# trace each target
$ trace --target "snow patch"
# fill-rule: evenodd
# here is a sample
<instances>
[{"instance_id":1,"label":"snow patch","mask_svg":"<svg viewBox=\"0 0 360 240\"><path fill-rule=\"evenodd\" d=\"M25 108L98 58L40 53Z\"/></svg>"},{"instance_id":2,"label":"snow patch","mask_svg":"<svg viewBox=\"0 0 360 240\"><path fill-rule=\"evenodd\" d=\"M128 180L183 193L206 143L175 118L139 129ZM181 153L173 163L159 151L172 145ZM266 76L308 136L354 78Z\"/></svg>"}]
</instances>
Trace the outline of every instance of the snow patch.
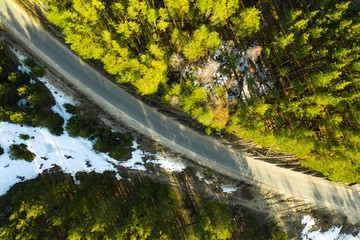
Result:
<instances>
[{"instance_id":1,"label":"snow patch","mask_svg":"<svg viewBox=\"0 0 360 240\"><path fill-rule=\"evenodd\" d=\"M10 187L18 182L24 181L35 178L42 172L55 166L59 166L63 172L68 173L75 177L76 172L83 171L89 172L94 171L101 173L108 170L112 172L116 170L113 165L108 162L109 157L104 154L95 154L92 150L92 143L88 140L80 138L72 138L67 133L60 136L55 136L49 133L47 129L36 127L27 127L5 122L0 122L0 145L5 149L5 153L0 156L0 195L4 194ZM11 160L7 151L12 144L20 144L24 143L28 145L28 149L36 155L35 159L31 163L24 160ZM27 134L33 137L25 141L19 138L19 134ZM25 177L22 181L18 176ZM86 163L90 161L91 167Z\"/></svg>"},{"instance_id":2,"label":"snow patch","mask_svg":"<svg viewBox=\"0 0 360 240\"><path fill-rule=\"evenodd\" d=\"M19 100L17 104L19 107L26 107L28 103L28 102L26 98L23 98Z\"/></svg>"},{"instance_id":3,"label":"snow patch","mask_svg":"<svg viewBox=\"0 0 360 240\"><path fill-rule=\"evenodd\" d=\"M117 180L121 180L122 178L119 173L115 173L117 174L115 176Z\"/></svg>"},{"instance_id":4,"label":"snow patch","mask_svg":"<svg viewBox=\"0 0 360 240\"><path fill-rule=\"evenodd\" d=\"M23 73L25 73L30 74L31 72L30 68L24 64L25 57L15 49L11 47L10 48L10 49L18 59L21 64L21 65L18 66L18 70L22 72Z\"/></svg>"},{"instance_id":5,"label":"snow patch","mask_svg":"<svg viewBox=\"0 0 360 240\"><path fill-rule=\"evenodd\" d=\"M132 148L135 149L132 153L132 157L128 160L124 162L114 161L118 162L118 165L129 168L135 170L147 171L146 170L142 158L145 157L145 153L140 149L138 149L138 145L135 140L132 143Z\"/></svg>"},{"instance_id":6,"label":"snow patch","mask_svg":"<svg viewBox=\"0 0 360 240\"><path fill-rule=\"evenodd\" d=\"M350 234L346 235L347 234L340 234L340 232L342 228L342 226L338 227L334 226L329 229L328 231L322 232L321 233L321 228L317 230L310 232L309 231L315 224L315 219L308 215L305 215L301 221L301 224L305 225L301 233L301 236L302 240L360 240L360 231L357 236L354 236Z\"/></svg>"},{"instance_id":7,"label":"snow patch","mask_svg":"<svg viewBox=\"0 0 360 240\"><path fill-rule=\"evenodd\" d=\"M75 179L76 172L92 172L102 173L106 171L112 171L117 172L115 176L118 180L122 179L117 171L117 167L121 166L137 170L146 171L142 157L155 155L145 152L139 149L136 141L133 141L133 149L132 156L129 160L122 162L116 160L103 153L97 153L92 150L93 142L83 138L78 137L74 138L69 136L67 132L60 136L56 136L49 133L47 129L40 127L31 127L0 121L0 145L6 152L0 156L0 195L4 194L16 183L36 178L40 173L57 166L64 172L73 176L76 181L76 185L81 183ZM55 99L56 105L52 107L53 111L65 119L65 123L74 115L67 113L63 105L67 103L73 104L71 98L47 82L45 78L39 78L51 92ZM22 143L26 144L29 150L35 154L35 158L31 163L24 160L11 160L8 151L9 147L13 144L20 144ZM158 157L154 162L169 171L182 171L186 166L182 163L177 163L175 159L168 160L159 153L154 156ZM24 65L22 61L26 58L13 49L12 50L22 64L18 69L29 74L31 70ZM25 141L19 138L19 134L26 134L32 137ZM23 100L18 104L24 104Z\"/></svg>"},{"instance_id":8,"label":"snow patch","mask_svg":"<svg viewBox=\"0 0 360 240\"><path fill-rule=\"evenodd\" d=\"M186 66L181 73L184 79L193 78L195 86L201 85L207 92L211 92L214 87L226 87L226 96L229 101L231 101L237 98L247 99L268 93L273 86L267 79L269 74L267 69L260 63L259 57L263 48L255 42L246 49L236 49L235 44L231 41L224 41L222 40L217 51L202 62L198 68L192 65ZM228 66L234 66L231 70Z\"/></svg>"},{"instance_id":9,"label":"snow patch","mask_svg":"<svg viewBox=\"0 0 360 240\"><path fill-rule=\"evenodd\" d=\"M170 172L181 172L187 167L184 163L179 161L179 159L175 159L170 157L167 157L162 154L157 153L156 156L157 159L153 160L148 160L147 163L153 163L157 165L160 165L160 167Z\"/></svg>"},{"instance_id":10,"label":"snow patch","mask_svg":"<svg viewBox=\"0 0 360 240\"><path fill-rule=\"evenodd\" d=\"M65 110L64 104L69 104L74 105L74 103L70 97L65 94L61 91L58 90L53 86L47 82L45 78L41 77L39 77L38 80L40 81L49 89L55 100L56 104L51 108L54 113L57 113L64 118L65 122L64 124L74 115L69 113Z\"/></svg>"},{"instance_id":11,"label":"snow patch","mask_svg":"<svg viewBox=\"0 0 360 240\"><path fill-rule=\"evenodd\" d=\"M48 83L44 77L40 77L37 79L41 82L48 88L55 99L56 104L52 108L53 112L58 114L64 118L65 122L64 123L64 127L66 123L73 115L67 112L63 105L66 103L68 104L72 104L73 105L74 103L71 98ZM24 73L30 74L31 72L30 68L25 65L24 63L25 57L15 49L10 47L11 51L15 54L21 64L21 65L18 66L18 70L19 70ZM30 80L31 85L36 83L36 81L32 79L30 79ZM19 103L17 104L20 104L20 100Z\"/></svg>"},{"instance_id":12,"label":"snow patch","mask_svg":"<svg viewBox=\"0 0 360 240\"><path fill-rule=\"evenodd\" d=\"M172 158L167 159L159 153L155 155L145 152L138 148L136 141L133 141L133 147L132 157L128 160L124 162L118 161L103 153L95 153L92 149L93 142L79 137L73 138L66 133L60 136L55 136L49 133L47 129L39 127L32 127L22 126L6 122L0 122L0 145L4 148L5 152L0 158L0 195L4 194L16 183L36 178L40 173L57 166L65 173L71 174L74 178L77 172L92 172L102 173L105 171L112 171L117 172L117 167L121 166L135 170L143 171L147 170L144 164L143 158L147 156L156 156L156 160L147 161L156 164L170 172L176 171L177 172L184 170L186 165ZM23 143L27 144L29 150L37 156L31 163L24 160L11 160L7 151L12 144L20 144ZM19 138L19 134L27 134L32 137L26 141ZM121 176L117 173L115 177L120 180Z\"/></svg>"},{"instance_id":13,"label":"snow patch","mask_svg":"<svg viewBox=\"0 0 360 240\"><path fill-rule=\"evenodd\" d=\"M196 175L199 179L200 181L204 181L206 184L210 185L218 181L215 179L206 179L202 173L198 171L197 170Z\"/></svg>"},{"instance_id":14,"label":"snow patch","mask_svg":"<svg viewBox=\"0 0 360 240\"><path fill-rule=\"evenodd\" d=\"M204 176L201 172L197 171L196 173L196 177L198 177L200 181L205 178L204 177Z\"/></svg>"},{"instance_id":15,"label":"snow patch","mask_svg":"<svg viewBox=\"0 0 360 240\"><path fill-rule=\"evenodd\" d=\"M209 185L210 185L217 182L217 180L213 179L208 179L204 178L204 182Z\"/></svg>"},{"instance_id":16,"label":"snow patch","mask_svg":"<svg viewBox=\"0 0 360 240\"><path fill-rule=\"evenodd\" d=\"M225 185L221 186L221 188L223 192L223 193L227 193L229 194L234 192L238 190L239 189L230 184L227 185Z\"/></svg>"},{"instance_id":17,"label":"snow patch","mask_svg":"<svg viewBox=\"0 0 360 240\"><path fill-rule=\"evenodd\" d=\"M30 68L24 65L19 65L18 67L18 71L19 70L23 73L25 73L30 74L31 72Z\"/></svg>"}]
</instances>

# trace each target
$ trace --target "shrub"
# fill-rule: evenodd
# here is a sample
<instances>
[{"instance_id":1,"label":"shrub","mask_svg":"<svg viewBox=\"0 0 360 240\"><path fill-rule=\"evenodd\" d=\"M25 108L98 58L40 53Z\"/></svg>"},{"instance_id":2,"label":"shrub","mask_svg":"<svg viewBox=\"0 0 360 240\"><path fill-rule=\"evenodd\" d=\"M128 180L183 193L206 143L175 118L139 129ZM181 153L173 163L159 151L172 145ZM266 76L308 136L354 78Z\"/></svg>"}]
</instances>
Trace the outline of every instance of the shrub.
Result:
<instances>
[{"instance_id":1,"label":"shrub","mask_svg":"<svg viewBox=\"0 0 360 240\"><path fill-rule=\"evenodd\" d=\"M78 108L75 106L71 104L65 103L67 104L62 105L65 107L66 111L67 112L71 114L77 114L78 112Z\"/></svg>"},{"instance_id":2,"label":"shrub","mask_svg":"<svg viewBox=\"0 0 360 240\"><path fill-rule=\"evenodd\" d=\"M48 103L51 103L49 95L44 91L40 91L42 90L33 93L27 97L27 100L34 104L38 106L46 106L50 104Z\"/></svg>"},{"instance_id":3,"label":"shrub","mask_svg":"<svg viewBox=\"0 0 360 240\"><path fill-rule=\"evenodd\" d=\"M124 147L120 145L115 145L117 146L114 146L111 150L109 154L109 156L117 160L121 160L123 156L124 156L126 152L126 148L124 148Z\"/></svg>"},{"instance_id":4,"label":"shrub","mask_svg":"<svg viewBox=\"0 0 360 240\"><path fill-rule=\"evenodd\" d=\"M101 152L109 152L114 145L119 144L119 142L117 139L121 138L121 134L117 133L114 133L107 129L103 128L99 128L97 129L96 129L94 134L97 139L96 143L94 145L94 149Z\"/></svg>"},{"instance_id":5,"label":"shrub","mask_svg":"<svg viewBox=\"0 0 360 240\"><path fill-rule=\"evenodd\" d=\"M24 60L24 64L29 67L30 67L31 70L34 75L41 77L45 74L45 70L44 68L37 65L33 59L28 58Z\"/></svg>"},{"instance_id":6,"label":"shrub","mask_svg":"<svg viewBox=\"0 0 360 240\"><path fill-rule=\"evenodd\" d=\"M34 60L30 58L27 58L24 60L24 64L27 66L31 68L32 67L37 65Z\"/></svg>"},{"instance_id":7,"label":"shrub","mask_svg":"<svg viewBox=\"0 0 360 240\"><path fill-rule=\"evenodd\" d=\"M94 126L98 125L97 124L96 120L92 119L93 118L87 119L80 119L77 115L76 117L72 117L69 121L66 127L66 129L71 137L75 137L79 136L85 138L89 138L94 131Z\"/></svg>"},{"instance_id":8,"label":"shrub","mask_svg":"<svg viewBox=\"0 0 360 240\"><path fill-rule=\"evenodd\" d=\"M4 155L4 150L0 145L0 157L3 153Z\"/></svg>"},{"instance_id":9,"label":"shrub","mask_svg":"<svg viewBox=\"0 0 360 240\"><path fill-rule=\"evenodd\" d=\"M34 66L36 67L32 67L31 70L33 74L39 77L41 77L45 74L45 70L44 68L39 66Z\"/></svg>"},{"instance_id":10,"label":"shrub","mask_svg":"<svg viewBox=\"0 0 360 240\"><path fill-rule=\"evenodd\" d=\"M102 152L106 153L110 151L110 147L108 143L101 138L98 138L93 146L93 148L95 151Z\"/></svg>"},{"instance_id":11,"label":"shrub","mask_svg":"<svg viewBox=\"0 0 360 240\"><path fill-rule=\"evenodd\" d=\"M132 136L129 134L125 134L127 135L122 135L122 137L121 142L123 146L125 146L131 144L131 143L133 140Z\"/></svg>"},{"instance_id":12,"label":"shrub","mask_svg":"<svg viewBox=\"0 0 360 240\"><path fill-rule=\"evenodd\" d=\"M35 154L28 150L26 144L22 144L18 145L16 144L14 144L10 146L9 151L10 158L13 160L20 159L26 160L26 161L30 162L35 159Z\"/></svg>"},{"instance_id":13,"label":"shrub","mask_svg":"<svg viewBox=\"0 0 360 240\"><path fill-rule=\"evenodd\" d=\"M26 134L20 134L19 137L20 138L24 140L26 140L30 139L30 136Z\"/></svg>"},{"instance_id":14,"label":"shrub","mask_svg":"<svg viewBox=\"0 0 360 240\"><path fill-rule=\"evenodd\" d=\"M49 95L45 87L40 84L25 84L23 85L17 89L18 91L19 96L26 97L27 100L33 104L37 106L51 106L50 102L51 103Z\"/></svg>"},{"instance_id":15,"label":"shrub","mask_svg":"<svg viewBox=\"0 0 360 240\"><path fill-rule=\"evenodd\" d=\"M94 134L97 139L93 147L94 150L99 152L103 152L105 153L109 152L109 156L120 161L126 152L126 150L125 146L129 145L131 143L132 139L130 135L124 135L120 133L116 132L112 132L109 130L102 128L97 128Z\"/></svg>"},{"instance_id":16,"label":"shrub","mask_svg":"<svg viewBox=\"0 0 360 240\"><path fill-rule=\"evenodd\" d=\"M42 125L47 128L49 129L50 133L55 135L58 136L59 136L64 133L63 132L64 128L63 130L64 119L58 114L51 114L53 115L49 115L43 120Z\"/></svg>"},{"instance_id":17,"label":"shrub","mask_svg":"<svg viewBox=\"0 0 360 240\"><path fill-rule=\"evenodd\" d=\"M23 112L12 112L9 116L10 121L13 123L22 123L24 121L26 114Z\"/></svg>"},{"instance_id":18,"label":"shrub","mask_svg":"<svg viewBox=\"0 0 360 240\"><path fill-rule=\"evenodd\" d=\"M76 137L78 136L92 140L96 140L93 145L93 149L97 152L109 153L109 156L120 161L126 152L126 147L131 143L132 139L131 135L127 134L126 135L118 132L113 132L109 129L101 126L98 121L96 117L89 116L89 114L83 113L81 115L77 115L71 118L66 125L66 129L71 137ZM81 112L80 109L70 104L63 104L68 113L77 114Z\"/></svg>"}]
</instances>

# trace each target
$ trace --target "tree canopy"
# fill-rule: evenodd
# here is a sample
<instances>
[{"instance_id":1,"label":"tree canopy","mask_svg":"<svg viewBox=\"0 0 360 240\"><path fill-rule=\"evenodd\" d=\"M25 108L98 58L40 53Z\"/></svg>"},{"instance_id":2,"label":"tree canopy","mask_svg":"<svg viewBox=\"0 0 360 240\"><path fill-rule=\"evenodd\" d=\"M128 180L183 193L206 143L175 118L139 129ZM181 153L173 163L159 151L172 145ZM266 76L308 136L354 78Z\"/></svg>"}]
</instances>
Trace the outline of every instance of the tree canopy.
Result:
<instances>
[{"instance_id":1,"label":"tree canopy","mask_svg":"<svg viewBox=\"0 0 360 240\"><path fill-rule=\"evenodd\" d=\"M240 6L239 2L222 0L197 2L185 0L179 1L168 0L152 1L129 0L124 2L97 0L69 0L64 4L59 4L57 0L49 0L45 2L48 9L48 19L55 24L63 28L66 41L71 44L71 48L85 58L100 59L103 63L105 68L108 72L117 76L117 80L122 83L131 82L136 86L140 93L146 95L156 93L160 86L166 85L168 79L167 72L169 57L175 52L181 52L189 62L201 60L218 49L222 32L217 27L226 25L236 29L236 34L249 36L259 29L260 11L254 7L243 10L239 18L230 18L239 12Z\"/></svg>"},{"instance_id":2,"label":"tree canopy","mask_svg":"<svg viewBox=\"0 0 360 240\"><path fill-rule=\"evenodd\" d=\"M144 95L158 94L165 102L175 104L203 124L207 132L226 131L242 138L248 138L268 147L274 145L288 153L294 154L300 158L303 165L318 170L335 181L359 182L359 109L359 38L360 24L356 6L348 1L340 2L333 0L305 1L259 1L255 4L248 1L214 0L177 1L167 0L142 1L138 0L113 1L99 0L68 0L64 2L49 0L44 3L49 10L48 17L50 21L62 27L66 41L84 58L100 59L106 70L122 83L130 82ZM201 77L204 65L211 63L210 59L223 62L217 66L214 62L212 67L231 80L220 84ZM174 62L174 56L182 62L181 69L170 67ZM18 122L22 117L22 113L15 113L11 119ZM260 47L249 53L255 42ZM248 61L248 66L239 68L243 61ZM207 73L214 71L207 67Z\"/></svg>"},{"instance_id":3,"label":"tree canopy","mask_svg":"<svg viewBox=\"0 0 360 240\"><path fill-rule=\"evenodd\" d=\"M46 174L35 180L31 180L20 186L12 188L7 194L0 197L0 211L5 214L0 215L0 238L28 239L115 239L179 239L179 235L183 239L228 239L234 234L234 227L229 209L226 205L204 199L196 199L191 209L184 204L179 193L167 185L156 183L147 178L133 183L116 180L115 173L107 172L102 174L90 173L77 174L78 186L71 177L60 173L54 174Z\"/></svg>"}]
</instances>

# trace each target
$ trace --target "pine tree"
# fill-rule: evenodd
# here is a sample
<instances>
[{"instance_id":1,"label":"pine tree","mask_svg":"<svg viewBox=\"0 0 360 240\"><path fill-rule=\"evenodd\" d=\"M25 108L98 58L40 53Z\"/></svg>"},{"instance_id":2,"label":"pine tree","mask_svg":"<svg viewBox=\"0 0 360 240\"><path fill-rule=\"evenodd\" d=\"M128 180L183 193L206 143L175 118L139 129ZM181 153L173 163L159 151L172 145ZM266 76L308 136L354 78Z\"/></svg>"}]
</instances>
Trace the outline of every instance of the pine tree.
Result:
<instances>
[{"instance_id":1,"label":"pine tree","mask_svg":"<svg viewBox=\"0 0 360 240\"><path fill-rule=\"evenodd\" d=\"M210 32L210 31L205 25L201 25L197 30L196 29L193 36L184 47L183 52L186 58L191 61L196 61L203 57L204 57L210 52L211 52L215 51L218 47L220 43L220 40L217 32Z\"/></svg>"},{"instance_id":2,"label":"pine tree","mask_svg":"<svg viewBox=\"0 0 360 240\"><path fill-rule=\"evenodd\" d=\"M233 17L231 20L233 24L232 28L235 35L242 37L246 37L250 36L259 30L260 24L260 17L261 11L256 8L257 7L253 7L251 8L247 8L241 11L239 17Z\"/></svg>"}]
</instances>

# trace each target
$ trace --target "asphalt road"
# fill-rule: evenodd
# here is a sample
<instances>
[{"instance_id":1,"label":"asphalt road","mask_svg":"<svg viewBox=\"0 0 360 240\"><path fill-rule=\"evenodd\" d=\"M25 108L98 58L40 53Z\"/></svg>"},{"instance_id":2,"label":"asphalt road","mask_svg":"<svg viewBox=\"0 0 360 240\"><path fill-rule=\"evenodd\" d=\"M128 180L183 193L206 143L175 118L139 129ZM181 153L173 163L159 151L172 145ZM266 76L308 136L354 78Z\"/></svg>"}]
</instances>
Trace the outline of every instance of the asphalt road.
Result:
<instances>
[{"instance_id":1,"label":"asphalt road","mask_svg":"<svg viewBox=\"0 0 360 240\"><path fill-rule=\"evenodd\" d=\"M0 0L0 19L10 35L33 53L39 59L50 67L55 69L74 85L91 99L95 101L131 127L166 146L190 158L199 163L231 177L265 187L271 188L277 191L284 192L325 205L330 206L342 211L349 216L349 222L360 222L360 193L357 189L299 173L268 163L251 158L238 151L234 151L213 138L201 135L165 116L133 97L114 84L84 62L49 34L35 21L31 18L11 0Z\"/></svg>"}]
</instances>

